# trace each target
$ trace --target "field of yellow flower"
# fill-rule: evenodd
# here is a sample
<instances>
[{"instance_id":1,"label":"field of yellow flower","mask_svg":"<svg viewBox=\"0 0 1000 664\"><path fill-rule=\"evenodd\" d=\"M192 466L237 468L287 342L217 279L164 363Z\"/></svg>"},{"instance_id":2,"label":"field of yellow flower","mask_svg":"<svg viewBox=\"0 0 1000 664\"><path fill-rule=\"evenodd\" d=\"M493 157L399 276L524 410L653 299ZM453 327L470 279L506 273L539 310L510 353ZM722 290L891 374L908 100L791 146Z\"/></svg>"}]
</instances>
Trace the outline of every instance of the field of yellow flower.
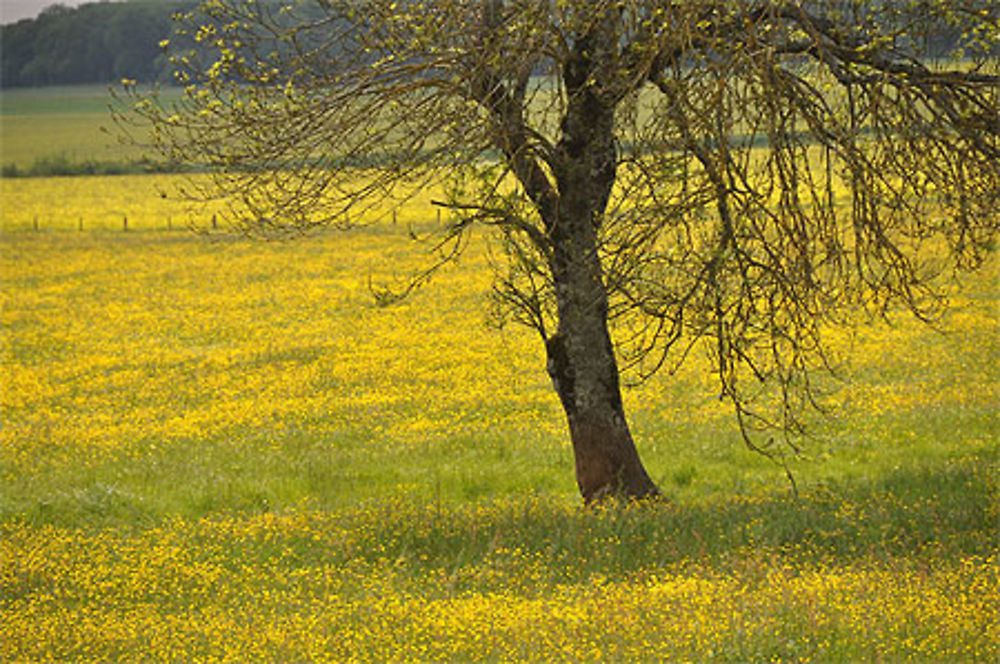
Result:
<instances>
[{"instance_id":1,"label":"field of yellow flower","mask_svg":"<svg viewBox=\"0 0 1000 664\"><path fill-rule=\"evenodd\" d=\"M782 470L744 449L697 356L677 375L661 377L625 395L642 455L671 502L659 506L580 508L558 403L544 375L544 349L526 330L488 326L488 249L477 237L461 260L408 299L387 308L373 305L372 286L395 284L427 261L427 246L409 239L410 228L434 225L434 210L418 198L396 221L284 243L196 236L178 229L210 223L211 208L187 208L157 194L173 184L168 176L0 180L0 364L2 368L0 463L0 661L965 661L995 661L1000 655L1000 414L997 260L953 291L953 309L936 330L899 317L892 326L863 325L842 337L845 383L832 385L837 417L817 423L803 459L793 466L801 494L792 496Z\"/></svg>"}]
</instances>

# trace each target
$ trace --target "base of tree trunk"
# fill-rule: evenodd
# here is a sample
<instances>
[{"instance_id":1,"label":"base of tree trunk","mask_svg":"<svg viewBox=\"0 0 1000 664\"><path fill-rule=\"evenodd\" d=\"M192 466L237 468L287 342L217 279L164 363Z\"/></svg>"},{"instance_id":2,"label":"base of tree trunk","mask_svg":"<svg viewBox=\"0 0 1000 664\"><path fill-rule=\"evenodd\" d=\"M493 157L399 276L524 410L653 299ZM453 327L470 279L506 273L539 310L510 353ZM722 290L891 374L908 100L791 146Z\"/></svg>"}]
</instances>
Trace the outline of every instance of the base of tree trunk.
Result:
<instances>
[{"instance_id":1,"label":"base of tree trunk","mask_svg":"<svg viewBox=\"0 0 1000 664\"><path fill-rule=\"evenodd\" d=\"M577 484L585 503L590 504L609 498L628 501L645 500L663 496L642 465L630 434L623 420L612 422L602 422L582 418L570 424L575 460Z\"/></svg>"}]
</instances>

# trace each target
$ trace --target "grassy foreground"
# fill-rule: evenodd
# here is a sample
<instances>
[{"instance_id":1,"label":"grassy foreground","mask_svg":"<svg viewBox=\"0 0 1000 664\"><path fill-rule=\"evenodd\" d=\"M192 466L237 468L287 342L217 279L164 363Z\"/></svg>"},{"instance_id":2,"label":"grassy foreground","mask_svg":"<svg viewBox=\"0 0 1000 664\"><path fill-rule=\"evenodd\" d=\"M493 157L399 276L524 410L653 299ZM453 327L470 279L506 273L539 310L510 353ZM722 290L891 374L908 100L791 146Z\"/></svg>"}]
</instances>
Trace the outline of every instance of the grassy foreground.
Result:
<instances>
[{"instance_id":1,"label":"grassy foreground","mask_svg":"<svg viewBox=\"0 0 1000 664\"><path fill-rule=\"evenodd\" d=\"M405 223L287 243L220 242L164 230L170 204L137 192L156 190L149 178L5 181L0 258L0 361L3 370L0 488L0 661L72 661L994 661L1000 654L1000 498L998 278L996 263L957 292L943 333L900 319L894 327L863 326L841 340L852 367L834 394L838 418L820 424L796 470L801 496L792 498L781 470L743 449L699 359L626 395L642 455L672 502L664 507L580 509L561 416L545 375L541 344L524 330L493 331L484 325L489 278L483 246L475 243L460 263L400 306L374 308L368 282L389 283L423 261L423 248L408 241ZM117 224L120 213L134 220L127 234ZM434 214L416 205L408 221Z\"/></svg>"}]
</instances>

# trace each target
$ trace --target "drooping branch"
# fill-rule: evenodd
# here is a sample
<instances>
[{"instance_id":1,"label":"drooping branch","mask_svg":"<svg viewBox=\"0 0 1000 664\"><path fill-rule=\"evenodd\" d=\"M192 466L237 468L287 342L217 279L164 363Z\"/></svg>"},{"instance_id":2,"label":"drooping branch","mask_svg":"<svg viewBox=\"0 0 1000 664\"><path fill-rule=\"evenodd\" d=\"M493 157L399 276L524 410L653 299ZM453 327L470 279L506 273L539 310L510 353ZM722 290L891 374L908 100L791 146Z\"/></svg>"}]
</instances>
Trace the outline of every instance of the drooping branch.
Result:
<instances>
[{"instance_id":1,"label":"drooping branch","mask_svg":"<svg viewBox=\"0 0 1000 664\"><path fill-rule=\"evenodd\" d=\"M831 367L824 340L826 327L849 320L861 307L882 315L900 301L921 317L930 317L942 300L933 287L933 275L953 265L980 260L998 230L998 76L982 66L971 69L932 67L896 47L900 34L861 31L791 3L750 3L725 10L719 2L712 11L690 16L673 40L664 40L646 75L663 99L636 136L653 136L678 157L672 161L656 153L631 155L630 190L642 192L639 207L620 204L624 225L640 211L661 221L645 225L643 235L619 230L641 247L634 256L627 241L608 242L608 263L616 272L609 280L619 299L615 311L635 333L628 358L644 377L666 365L668 351L682 340L680 359L698 338L711 342L722 394L733 402L742 423L798 431L800 403L816 404L812 371ZM644 176L670 163L684 175L674 193ZM932 247L942 237L954 250L948 258ZM776 401L768 396L767 384L777 388Z\"/></svg>"},{"instance_id":2,"label":"drooping branch","mask_svg":"<svg viewBox=\"0 0 1000 664\"><path fill-rule=\"evenodd\" d=\"M232 195L232 219L247 232L276 234L355 225L406 201L427 186L446 185L442 202L452 213L437 255L447 257L473 227L485 228L493 239L497 300L509 316L550 336L556 316L554 247L567 239L559 220L589 218L590 286L605 289L607 315L617 326L617 354L640 380L664 368L672 371L700 347L709 350L723 395L733 401L744 428L801 429L798 413L816 403L813 373L831 368L825 334L833 326L853 323L861 312L882 316L900 304L931 320L941 302L934 278L977 265L989 254L1000 230L1000 74L995 43L1000 9L980 0L914 3L615 0L431 2L426 0L307 0L284 3L212 0L177 39L178 80L188 87L177 105L136 98L135 116L153 125L152 143L168 160L201 163L215 181L195 196ZM941 43L949 41L965 59L943 61Z\"/></svg>"}]
</instances>

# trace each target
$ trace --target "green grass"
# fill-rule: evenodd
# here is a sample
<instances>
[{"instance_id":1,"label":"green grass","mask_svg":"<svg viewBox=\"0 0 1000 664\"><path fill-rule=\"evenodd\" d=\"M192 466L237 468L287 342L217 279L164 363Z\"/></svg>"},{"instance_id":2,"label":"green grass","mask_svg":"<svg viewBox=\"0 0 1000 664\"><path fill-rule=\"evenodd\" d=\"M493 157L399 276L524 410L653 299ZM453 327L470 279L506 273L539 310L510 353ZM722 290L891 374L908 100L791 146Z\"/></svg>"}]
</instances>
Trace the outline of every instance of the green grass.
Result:
<instances>
[{"instance_id":1,"label":"green grass","mask_svg":"<svg viewBox=\"0 0 1000 664\"><path fill-rule=\"evenodd\" d=\"M913 322L858 332L848 383L831 387L842 408L836 419L818 422L804 458L793 464L800 490L796 498L779 467L742 447L731 420L719 411L697 370L659 378L625 396L643 457L671 503L583 510L573 484L571 452L537 341L523 330L494 331L483 327L484 258L475 252L410 299L388 309L374 307L364 274L383 279L420 259L422 249L405 243L405 229L383 228L290 243L212 242L176 232L6 232L1 237L3 367L13 381L3 400L6 427L0 455L0 603L11 620L0 630L1 658L15 660L226 659L246 661L301 659L528 660L636 660L653 651L663 659L856 661L865 660L979 661L997 654L989 636L1000 599L995 576L1000 500L994 271L970 281L942 335ZM289 632L257 639L279 624Z\"/></svg>"},{"instance_id":2,"label":"green grass","mask_svg":"<svg viewBox=\"0 0 1000 664\"><path fill-rule=\"evenodd\" d=\"M147 168L142 149L122 143L108 107L114 103L107 86L90 85L40 88L19 88L4 90L0 96L0 162L5 176L28 175L41 176L54 175L115 174L121 172L140 172ZM169 88L165 93L166 98L172 98L180 93Z\"/></svg>"},{"instance_id":3,"label":"green grass","mask_svg":"<svg viewBox=\"0 0 1000 664\"><path fill-rule=\"evenodd\" d=\"M954 310L937 331L900 316L894 326L863 326L840 342L850 362L829 389L836 417L816 420L802 457L791 464L800 491L795 496L781 468L744 447L699 364L626 393L626 405L643 459L668 498L667 504L581 508L562 413L545 375L543 348L524 330L491 331L484 323L485 258L475 250L404 303L385 309L373 306L368 286L422 264L422 249L406 242L406 228L385 226L289 243L214 242L164 228L150 182L82 178L76 197L64 179L7 183L0 240L0 407L0 660L9 661L469 661L637 661L995 661L1000 594L997 555L1000 544L1000 286L996 258L953 293ZM15 117L23 119L24 164L97 153L68 141L40 155L38 133L94 121L102 112L98 91L84 89L3 95L4 164ZM127 214L141 232L91 230L104 214ZM59 121L67 93L77 113ZM51 220L36 234L29 219Z\"/></svg>"},{"instance_id":4,"label":"green grass","mask_svg":"<svg viewBox=\"0 0 1000 664\"><path fill-rule=\"evenodd\" d=\"M168 441L136 425L137 440L123 439L84 464L72 463L73 447L36 447L29 438L17 442L34 448L30 462L4 460L0 517L45 525L155 523L179 514L194 518L215 513L289 509L305 504L331 511L381 497L451 505L547 494L561 504L576 502L571 460L558 407L545 380L541 356L529 335L476 329L480 293L463 289L463 271L450 275L399 310L371 310L360 276L349 304L319 312L291 292L323 277L321 267L338 236L314 244L260 245L239 243L225 248L179 234L35 234L23 232L6 235L4 279L8 289L4 363L81 375L69 393L47 395L30 411L103 407L111 420L129 417L129 407L147 408L149 397L133 397L127 389L142 391L145 374L186 396L165 396L157 417L213 405L210 393L197 389L196 365L184 365L206 351L245 355L227 379L257 391L248 377L279 367L317 367L322 379L311 389L349 395L333 411L307 409L266 426L246 425ZM975 321L959 334L945 335L909 322L902 337L908 348L892 358L869 357L859 348L850 382L835 388L833 400L845 403L835 418L817 420L803 458L791 465L804 496L839 490L876 491L890 478L927 477L954 463L996 467L998 417L991 398L1000 382L991 312L997 297L987 272L958 311ZM712 396L696 392L697 372L657 380L625 395L636 438L653 477L677 506L763 495L785 497L792 491L780 468L743 447L729 417L664 416L664 404L692 413ZM356 339L295 338L315 322L320 334L366 334L351 321L373 317L382 326L401 326L407 349L372 355L369 363L455 364L457 373L509 363L508 353L522 355L501 381L515 386L503 393L472 386L466 399L436 404L431 411L407 390L441 391L436 378L419 379L406 369L388 369L382 378L395 400L385 407L357 405L386 387L335 373L338 355ZM227 287L261 293L225 310L227 318L207 327L189 320L240 265L253 269ZM82 325L104 306L136 308L137 322L68 344L59 325ZM104 352L103 337L144 337L138 348L170 349L178 359L144 362L124 345L109 367L88 370L89 354ZM74 298L67 322L42 324L43 309L23 308L16 293L45 298L48 291ZM430 411L427 438L420 445L396 444L379 429L405 426ZM886 396L881 414L866 412L867 390L877 387L901 396L916 383L922 395L915 404ZM179 314L163 329L144 329L138 321L155 320L157 305L141 298L162 288L155 301L174 302ZM260 318L260 333L281 332L265 354L240 340L252 316ZM45 260L32 271L21 271L24 261L39 261L42 246L52 265L86 259L92 268L67 267L65 274L46 274ZM486 359L451 347L469 325ZM408 319L448 294L448 315ZM933 394L949 384L967 386L966 393L938 398ZM19 408L7 408L12 424L37 417ZM114 387L118 371L136 374L134 386ZM976 503L985 483L969 489L969 504ZM378 246L403 242L389 234L378 239ZM276 292L272 279L290 279ZM43 435L34 423L25 436ZM455 355L438 358L443 344ZM116 274L133 274L128 282L116 281ZM187 276L183 260L198 268ZM149 274L131 272L145 265Z\"/></svg>"},{"instance_id":5,"label":"green grass","mask_svg":"<svg viewBox=\"0 0 1000 664\"><path fill-rule=\"evenodd\" d=\"M364 431L342 433L334 441L306 430L281 434L279 439L191 440L144 452L140 458L115 458L84 470L58 463L29 476L7 480L0 496L0 522L91 529L153 527L179 517L195 520L221 515L250 515L306 509L346 516L386 501L399 511L367 523L356 551L376 551L378 556L412 556L420 569L450 569L462 562L482 561L498 545L549 556L544 571L551 582L577 580L597 572L617 578L690 559L723 564L749 547L762 551L793 550L814 560L847 562L873 555L902 559L926 550L950 559L996 553L1000 511L1000 447L996 440L997 414L983 411L975 414L910 415L878 424L875 438L851 449L849 438L824 462L797 469L800 495L794 496L778 471L732 444L708 453L677 453L698 438L687 436L681 444L645 446L643 452L672 504L640 510L578 511L569 452L544 437L513 442L502 431L444 440L416 451L376 447ZM492 510L481 520L476 505L506 505L518 518L497 520ZM901 447L894 433L901 427L912 433L913 441ZM670 447L668 458L657 455Z\"/></svg>"}]
</instances>

